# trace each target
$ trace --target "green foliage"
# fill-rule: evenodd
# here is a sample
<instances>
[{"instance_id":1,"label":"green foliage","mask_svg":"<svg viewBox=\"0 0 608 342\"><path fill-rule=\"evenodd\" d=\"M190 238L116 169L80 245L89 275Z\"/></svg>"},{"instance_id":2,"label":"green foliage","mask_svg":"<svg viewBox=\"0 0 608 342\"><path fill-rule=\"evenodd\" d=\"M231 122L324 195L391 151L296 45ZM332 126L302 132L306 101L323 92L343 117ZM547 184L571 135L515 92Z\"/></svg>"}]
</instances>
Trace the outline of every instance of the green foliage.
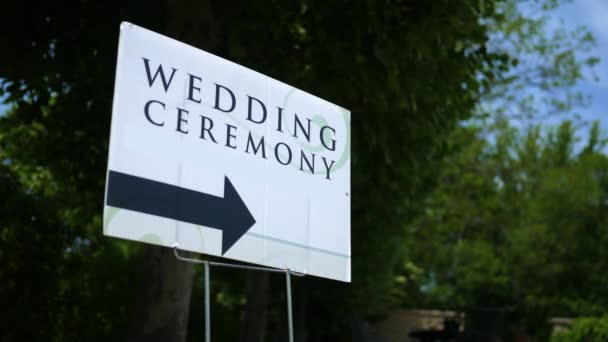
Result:
<instances>
[{"instance_id":1,"label":"green foliage","mask_svg":"<svg viewBox=\"0 0 608 342\"><path fill-rule=\"evenodd\" d=\"M599 341L604 341L608 340L608 316L601 317L577 318L567 330L555 333L551 338L551 342L576 342Z\"/></svg>"},{"instance_id":2,"label":"green foliage","mask_svg":"<svg viewBox=\"0 0 608 342\"><path fill-rule=\"evenodd\" d=\"M429 199L427 212L409 226L412 241L416 241L410 252L414 263L426 271L426 279L420 283L417 296L427 304L460 309L475 306L515 310L536 333L540 330L539 321L552 316L599 315L608 307L607 293L604 285L608 279L604 271L608 267L604 246L608 239L608 206L608 157L601 152L606 140L599 135L597 123L591 128L586 145L581 145L571 122L566 121L558 127L544 132L539 125L517 130L504 121L494 127L492 140L478 138L478 130L473 127L465 127L453 135L452 144L459 147L458 152L449 155L443 165L440 185Z\"/></svg>"}]
</instances>

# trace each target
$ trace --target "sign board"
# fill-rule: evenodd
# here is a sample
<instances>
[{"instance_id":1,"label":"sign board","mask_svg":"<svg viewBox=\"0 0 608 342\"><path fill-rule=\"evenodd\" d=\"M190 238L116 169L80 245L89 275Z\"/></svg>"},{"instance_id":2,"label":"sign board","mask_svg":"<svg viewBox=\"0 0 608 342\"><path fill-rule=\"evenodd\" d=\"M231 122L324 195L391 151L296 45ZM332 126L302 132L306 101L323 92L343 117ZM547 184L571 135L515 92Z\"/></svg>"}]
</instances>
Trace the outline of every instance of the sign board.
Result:
<instances>
[{"instance_id":1,"label":"sign board","mask_svg":"<svg viewBox=\"0 0 608 342\"><path fill-rule=\"evenodd\" d=\"M176 242L181 249L350 282L350 111L254 71L201 50L129 23L121 23L113 106L104 213L104 235L172 247Z\"/></svg>"}]
</instances>

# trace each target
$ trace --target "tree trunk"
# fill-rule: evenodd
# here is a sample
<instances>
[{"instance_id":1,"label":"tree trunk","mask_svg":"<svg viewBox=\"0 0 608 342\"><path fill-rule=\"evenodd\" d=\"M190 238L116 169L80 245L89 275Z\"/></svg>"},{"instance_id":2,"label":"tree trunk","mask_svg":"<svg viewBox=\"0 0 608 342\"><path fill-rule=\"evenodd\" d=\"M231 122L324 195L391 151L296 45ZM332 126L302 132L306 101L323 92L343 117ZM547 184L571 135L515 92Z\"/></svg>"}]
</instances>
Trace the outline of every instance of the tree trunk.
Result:
<instances>
[{"instance_id":1,"label":"tree trunk","mask_svg":"<svg viewBox=\"0 0 608 342\"><path fill-rule=\"evenodd\" d=\"M188 322L189 306L191 296L193 268L191 264L180 261L175 258L172 249L158 246L147 246L144 255L144 265L141 285L137 295L135 314L131 323L129 342L152 342L161 341L182 342L186 340Z\"/></svg>"},{"instance_id":2,"label":"tree trunk","mask_svg":"<svg viewBox=\"0 0 608 342\"><path fill-rule=\"evenodd\" d=\"M246 283L246 296L247 300L244 318L241 327L241 331L240 342L261 342L265 341L265 332L267 316L269 287L269 276L267 272L252 271L248 271Z\"/></svg>"},{"instance_id":3,"label":"tree trunk","mask_svg":"<svg viewBox=\"0 0 608 342\"><path fill-rule=\"evenodd\" d=\"M193 279L193 265L177 260L170 248L149 245L145 247L143 267L141 283L135 303L134 315L131 321L129 336L129 341L134 342L144 341L149 342L182 342L186 340ZM210 5L208 0L167 0L167 35L184 42L205 49L212 49L217 41L216 28L213 19Z\"/></svg>"}]
</instances>

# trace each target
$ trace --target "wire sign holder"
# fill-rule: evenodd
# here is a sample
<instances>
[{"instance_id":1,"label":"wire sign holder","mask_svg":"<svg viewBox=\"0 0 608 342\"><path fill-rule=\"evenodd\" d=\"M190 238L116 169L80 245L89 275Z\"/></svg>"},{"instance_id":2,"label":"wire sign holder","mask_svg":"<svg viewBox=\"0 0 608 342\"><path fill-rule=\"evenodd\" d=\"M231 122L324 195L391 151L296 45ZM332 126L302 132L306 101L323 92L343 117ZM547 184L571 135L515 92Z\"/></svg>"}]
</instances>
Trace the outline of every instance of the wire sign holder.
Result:
<instances>
[{"instance_id":1,"label":"wire sign holder","mask_svg":"<svg viewBox=\"0 0 608 342\"><path fill-rule=\"evenodd\" d=\"M284 273L286 278L287 308L289 342L294 342L293 325L293 313L292 306L291 283L291 275L300 277L304 277L305 274L290 271L290 269L279 269L244 265L203 260L184 257L179 254L179 249L178 244L174 244L173 247L174 254L177 259L181 261L196 264L203 264L204 268L204 282L205 320L205 342L211 342L211 330L210 325L211 321L210 304L210 270L211 266L241 269L277 273Z\"/></svg>"}]
</instances>

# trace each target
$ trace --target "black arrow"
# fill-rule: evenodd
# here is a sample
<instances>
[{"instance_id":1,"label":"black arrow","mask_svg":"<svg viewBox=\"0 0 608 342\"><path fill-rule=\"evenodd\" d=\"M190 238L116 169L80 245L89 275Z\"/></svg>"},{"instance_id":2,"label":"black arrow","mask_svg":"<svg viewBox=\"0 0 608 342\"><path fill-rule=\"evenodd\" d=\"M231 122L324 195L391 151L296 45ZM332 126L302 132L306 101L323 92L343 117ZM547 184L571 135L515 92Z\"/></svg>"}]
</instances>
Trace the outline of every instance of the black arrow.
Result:
<instances>
[{"instance_id":1,"label":"black arrow","mask_svg":"<svg viewBox=\"0 0 608 342\"><path fill-rule=\"evenodd\" d=\"M164 183L122 173L110 170L108 176L107 205L195 224L222 230L222 255L236 243L256 222L254 218L228 178L224 178L224 198Z\"/></svg>"}]
</instances>

